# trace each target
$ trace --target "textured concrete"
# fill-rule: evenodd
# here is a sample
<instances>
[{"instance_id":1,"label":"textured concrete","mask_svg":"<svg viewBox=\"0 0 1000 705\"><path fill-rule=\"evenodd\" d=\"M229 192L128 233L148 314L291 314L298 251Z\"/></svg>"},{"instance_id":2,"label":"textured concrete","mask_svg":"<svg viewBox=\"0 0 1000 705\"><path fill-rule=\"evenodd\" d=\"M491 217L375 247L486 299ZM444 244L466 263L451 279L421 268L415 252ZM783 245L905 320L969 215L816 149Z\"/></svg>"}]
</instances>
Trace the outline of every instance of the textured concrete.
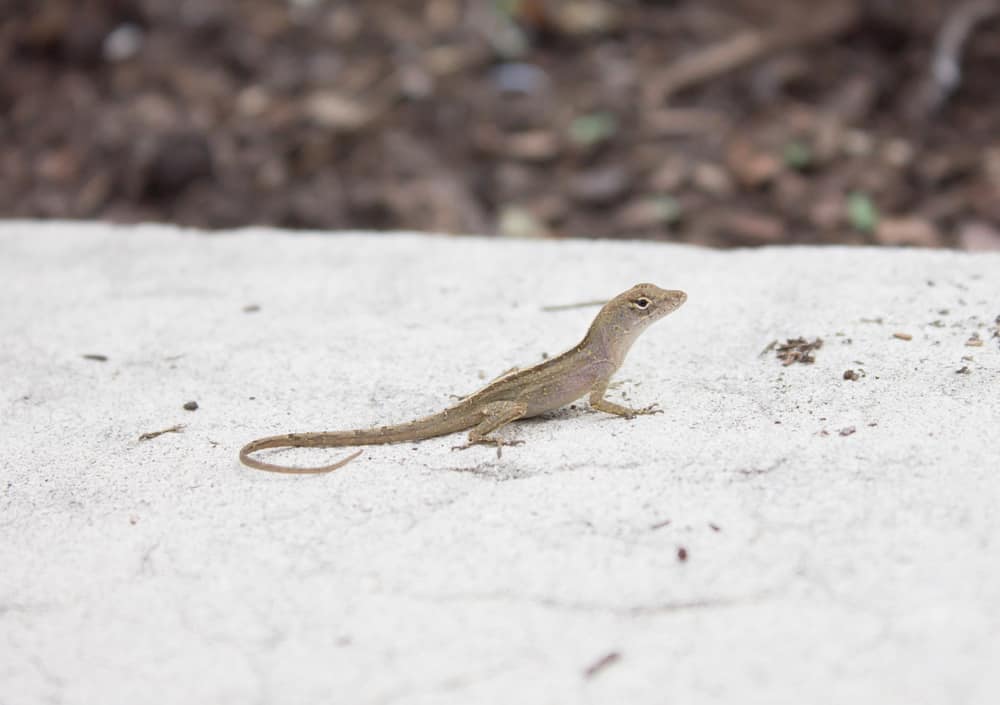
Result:
<instances>
[{"instance_id":1,"label":"textured concrete","mask_svg":"<svg viewBox=\"0 0 1000 705\"><path fill-rule=\"evenodd\" d=\"M0 223L0 704L267 703L579 703L1000 703L1000 339L991 336L1000 308L1000 256L861 249L774 249L728 252L625 242L522 242L399 235L302 235L257 231L207 236L168 228ZM581 337L595 309L543 312L540 307L603 298L642 280L689 291L689 303L646 333L632 350L615 393L638 405L658 400L667 413L628 421L576 408L508 429L524 446L452 452L461 436L373 449L332 476L286 477L246 470L235 461L238 446L257 435L398 421L435 410L502 371L569 347ZM814 364L782 366L767 343L795 336L824 339ZM341 451L301 450L266 454L279 462L313 463L340 457ZM140 442L139 435L176 425L185 429Z\"/></svg>"}]
</instances>

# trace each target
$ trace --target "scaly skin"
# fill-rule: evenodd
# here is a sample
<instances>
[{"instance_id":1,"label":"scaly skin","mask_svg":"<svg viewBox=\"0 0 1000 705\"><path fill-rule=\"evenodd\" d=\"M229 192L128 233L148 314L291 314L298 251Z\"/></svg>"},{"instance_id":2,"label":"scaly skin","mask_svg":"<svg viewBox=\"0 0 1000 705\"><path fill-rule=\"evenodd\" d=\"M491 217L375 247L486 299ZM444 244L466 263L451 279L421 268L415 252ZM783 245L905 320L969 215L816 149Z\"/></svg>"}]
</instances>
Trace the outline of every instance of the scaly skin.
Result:
<instances>
[{"instance_id":1,"label":"scaly skin","mask_svg":"<svg viewBox=\"0 0 1000 705\"><path fill-rule=\"evenodd\" d=\"M605 393L612 376L621 366L630 347L649 325L679 308L687 298L685 292L661 289L651 284L639 284L616 297L603 306L581 342L563 354L530 367L506 373L476 392L441 412L398 425L344 431L295 433L256 439L242 448L239 455L242 462L252 468L273 472L299 474L326 473L341 467L361 454L360 450L332 464L320 467L300 468L270 464L252 458L251 454L264 449L282 447L344 447L417 441L470 429L467 446L484 443L495 444L498 448L505 443L489 435L510 422L557 409L587 395L592 408L626 418L658 412L654 405L638 409L621 406L606 399Z\"/></svg>"}]
</instances>

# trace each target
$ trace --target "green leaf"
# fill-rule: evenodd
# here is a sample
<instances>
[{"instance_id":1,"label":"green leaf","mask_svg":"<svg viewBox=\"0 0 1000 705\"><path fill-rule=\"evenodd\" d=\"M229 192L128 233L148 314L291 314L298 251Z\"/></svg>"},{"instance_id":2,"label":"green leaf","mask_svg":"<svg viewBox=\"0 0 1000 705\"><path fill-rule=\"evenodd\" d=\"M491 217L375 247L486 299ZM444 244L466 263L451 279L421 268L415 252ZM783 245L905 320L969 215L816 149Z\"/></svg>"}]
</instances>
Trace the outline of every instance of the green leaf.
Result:
<instances>
[{"instance_id":1,"label":"green leaf","mask_svg":"<svg viewBox=\"0 0 1000 705\"><path fill-rule=\"evenodd\" d=\"M798 170L808 169L813 164L814 156L810 147L806 144L800 141L795 141L787 143L783 150L783 159L785 164L791 168Z\"/></svg>"},{"instance_id":2,"label":"green leaf","mask_svg":"<svg viewBox=\"0 0 1000 705\"><path fill-rule=\"evenodd\" d=\"M873 232L879 223L879 215L877 207L867 194L860 192L853 192L848 196L847 205L847 213L849 222L852 227L861 232L868 233Z\"/></svg>"},{"instance_id":3,"label":"green leaf","mask_svg":"<svg viewBox=\"0 0 1000 705\"><path fill-rule=\"evenodd\" d=\"M617 116L609 112L599 112L576 117L569 126L569 136L571 141L580 146L589 147L607 140L615 134L618 128Z\"/></svg>"},{"instance_id":4,"label":"green leaf","mask_svg":"<svg viewBox=\"0 0 1000 705\"><path fill-rule=\"evenodd\" d=\"M680 220L682 213L682 208L679 202L671 196L667 195L662 195L655 198L653 202L655 207L655 211L660 221L665 224L673 224Z\"/></svg>"},{"instance_id":5,"label":"green leaf","mask_svg":"<svg viewBox=\"0 0 1000 705\"><path fill-rule=\"evenodd\" d=\"M507 17L514 17L521 9L522 0L496 0L495 5L498 11Z\"/></svg>"}]
</instances>

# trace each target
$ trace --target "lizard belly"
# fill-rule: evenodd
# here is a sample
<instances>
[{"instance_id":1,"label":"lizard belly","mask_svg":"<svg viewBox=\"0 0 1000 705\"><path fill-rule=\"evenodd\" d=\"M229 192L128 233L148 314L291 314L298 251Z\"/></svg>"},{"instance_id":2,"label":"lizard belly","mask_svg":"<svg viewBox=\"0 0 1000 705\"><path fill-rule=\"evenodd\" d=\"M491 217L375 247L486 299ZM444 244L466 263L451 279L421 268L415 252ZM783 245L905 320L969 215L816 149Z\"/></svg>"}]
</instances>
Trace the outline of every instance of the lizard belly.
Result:
<instances>
[{"instance_id":1,"label":"lizard belly","mask_svg":"<svg viewBox=\"0 0 1000 705\"><path fill-rule=\"evenodd\" d=\"M524 417L531 417L554 410L567 405L589 394L597 381L603 377L605 373L604 366L594 366L586 367L564 374L558 378L545 381L538 386L524 392L519 399L528 406Z\"/></svg>"}]
</instances>

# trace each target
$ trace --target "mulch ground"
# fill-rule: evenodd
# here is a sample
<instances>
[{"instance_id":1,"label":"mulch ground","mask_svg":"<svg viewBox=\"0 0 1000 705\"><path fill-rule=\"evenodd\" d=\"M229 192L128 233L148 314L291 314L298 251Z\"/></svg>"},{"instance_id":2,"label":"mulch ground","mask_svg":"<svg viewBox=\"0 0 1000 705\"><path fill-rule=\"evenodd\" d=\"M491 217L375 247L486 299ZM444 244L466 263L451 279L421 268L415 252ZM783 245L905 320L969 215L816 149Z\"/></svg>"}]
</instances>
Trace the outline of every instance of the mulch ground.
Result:
<instances>
[{"instance_id":1,"label":"mulch ground","mask_svg":"<svg viewBox=\"0 0 1000 705\"><path fill-rule=\"evenodd\" d=\"M411 229L521 237L638 237L730 246L788 243L856 243L1000 249L1000 3L992 0L830 0L819 4L790 0L367 0L363 3L310 0L0 0L0 217L168 221L213 229L258 224L315 229Z\"/></svg>"}]
</instances>

